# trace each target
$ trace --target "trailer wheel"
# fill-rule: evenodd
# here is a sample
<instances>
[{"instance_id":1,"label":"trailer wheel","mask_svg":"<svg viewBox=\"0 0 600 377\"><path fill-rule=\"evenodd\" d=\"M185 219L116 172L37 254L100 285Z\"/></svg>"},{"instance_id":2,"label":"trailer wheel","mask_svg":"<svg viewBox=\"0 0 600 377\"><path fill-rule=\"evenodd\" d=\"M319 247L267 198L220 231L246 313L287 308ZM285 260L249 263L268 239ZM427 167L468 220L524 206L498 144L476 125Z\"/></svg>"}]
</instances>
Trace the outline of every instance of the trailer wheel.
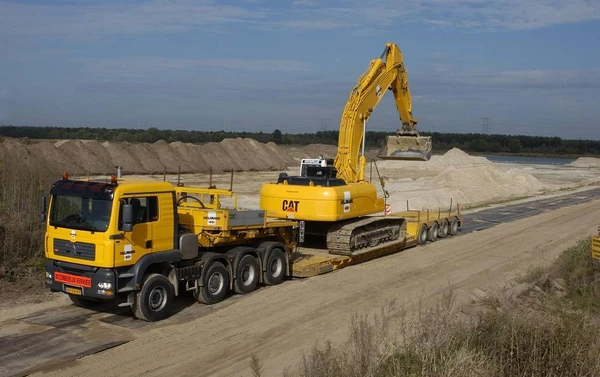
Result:
<instances>
[{"instance_id":1,"label":"trailer wheel","mask_svg":"<svg viewBox=\"0 0 600 377\"><path fill-rule=\"evenodd\" d=\"M274 248L270 253L267 259L266 264L266 270L264 273L264 282L268 285L277 285L283 282L285 278L286 262L285 255L283 251L278 248Z\"/></svg>"},{"instance_id":2,"label":"trailer wheel","mask_svg":"<svg viewBox=\"0 0 600 377\"><path fill-rule=\"evenodd\" d=\"M449 232L450 235L454 235L458 233L458 219L454 218L450 223Z\"/></svg>"},{"instance_id":3,"label":"trailer wheel","mask_svg":"<svg viewBox=\"0 0 600 377\"><path fill-rule=\"evenodd\" d=\"M444 238L448 235L449 229L449 224L447 219L444 219L442 222L440 227L439 228L438 237L440 238Z\"/></svg>"},{"instance_id":4,"label":"trailer wheel","mask_svg":"<svg viewBox=\"0 0 600 377\"><path fill-rule=\"evenodd\" d=\"M227 270L223 264L219 262L213 262L207 269L204 279L204 285L198 288L198 301L208 305L217 303L225 299L229 285L229 275Z\"/></svg>"},{"instance_id":5,"label":"trailer wheel","mask_svg":"<svg viewBox=\"0 0 600 377\"><path fill-rule=\"evenodd\" d=\"M418 237L418 243L422 245L426 244L428 240L428 229L426 224L422 224L419 230Z\"/></svg>"},{"instance_id":6,"label":"trailer wheel","mask_svg":"<svg viewBox=\"0 0 600 377\"><path fill-rule=\"evenodd\" d=\"M100 301L89 298L83 297L78 295L68 294L69 297L73 304L80 307L86 308L90 308L96 306L100 304Z\"/></svg>"},{"instance_id":7,"label":"trailer wheel","mask_svg":"<svg viewBox=\"0 0 600 377\"><path fill-rule=\"evenodd\" d=\"M173 286L167 277L161 274L153 273L145 277L140 291L136 293L134 303L132 307L133 312L136 317L142 320L150 322L157 321L167 318L171 312L175 294Z\"/></svg>"},{"instance_id":8,"label":"trailer wheel","mask_svg":"<svg viewBox=\"0 0 600 377\"><path fill-rule=\"evenodd\" d=\"M247 294L255 290L259 280L260 266L257 259L253 256L248 254L242 257L237 265L234 284L235 292L239 294Z\"/></svg>"},{"instance_id":9,"label":"trailer wheel","mask_svg":"<svg viewBox=\"0 0 600 377\"><path fill-rule=\"evenodd\" d=\"M434 242L438 239L439 231L439 226L437 222L434 222L431 227L430 227L428 232L427 237L429 241Z\"/></svg>"}]
</instances>

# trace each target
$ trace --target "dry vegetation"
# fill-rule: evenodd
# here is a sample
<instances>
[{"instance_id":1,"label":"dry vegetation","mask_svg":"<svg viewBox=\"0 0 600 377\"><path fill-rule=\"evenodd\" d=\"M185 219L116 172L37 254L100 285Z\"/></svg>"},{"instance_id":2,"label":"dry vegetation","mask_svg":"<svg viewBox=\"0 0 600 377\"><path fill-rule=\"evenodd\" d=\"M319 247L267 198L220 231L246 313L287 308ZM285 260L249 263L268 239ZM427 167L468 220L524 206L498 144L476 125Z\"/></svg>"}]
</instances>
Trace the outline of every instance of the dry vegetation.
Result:
<instances>
[{"instance_id":1,"label":"dry vegetation","mask_svg":"<svg viewBox=\"0 0 600 377\"><path fill-rule=\"evenodd\" d=\"M59 176L58 172L43 166L30 164L17 156L6 154L3 160L0 160L0 279L14 280L40 270L43 262L43 225L40 220L41 198L42 194L48 192L52 182Z\"/></svg>"},{"instance_id":2,"label":"dry vegetation","mask_svg":"<svg viewBox=\"0 0 600 377\"><path fill-rule=\"evenodd\" d=\"M590 257L590 243L589 238L563 253L551 268L534 270L521 284L525 286L516 297L495 296L459 309L454 306L454 296L451 288L434 308L418 308L416 316L408 316L406 311L396 309L393 303L373 317L355 315L349 327L349 338L345 344L335 345L327 342L315 345L294 368L283 373L286 377L419 376L460 377L465 376L600 376L600 324L597 317L600 299L600 267ZM392 321L402 330L397 334L392 334L390 330ZM260 375L260 369L253 369L255 375ZM254 357L253 366L260 365Z\"/></svg>"}]
</instances>

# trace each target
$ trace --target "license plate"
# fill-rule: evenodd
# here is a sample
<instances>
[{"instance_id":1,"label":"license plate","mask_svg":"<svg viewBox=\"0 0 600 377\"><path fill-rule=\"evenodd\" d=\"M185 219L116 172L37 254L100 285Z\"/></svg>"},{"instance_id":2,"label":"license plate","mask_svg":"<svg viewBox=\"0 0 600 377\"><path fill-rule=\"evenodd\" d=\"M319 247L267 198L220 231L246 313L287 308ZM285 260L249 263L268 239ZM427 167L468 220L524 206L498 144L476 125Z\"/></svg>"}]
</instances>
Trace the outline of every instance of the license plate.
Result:
<instances>
[{"instance_id":1,"label":"license plate","mask_svg":"<svg viewBox=\"0 0 600 377\"><path fill-rule=\"evenodd\" d=\"M78 286L87 288L91 288L92 283L92 279L88 277L81 276L75 275L59 272L55 272L54 277L56 282L59 282Z\"/></svg>"},{"instance_id":2,"label":"license plate","mask_svg":"<svg viewBox=\"0 0 600 377\"><path fill-rule=\"evenodd\" d=\"M65 287L66 294L67 293L77 295L82 295L82 290L81 288L69 287Z\"/></svg>"}]
</instances>

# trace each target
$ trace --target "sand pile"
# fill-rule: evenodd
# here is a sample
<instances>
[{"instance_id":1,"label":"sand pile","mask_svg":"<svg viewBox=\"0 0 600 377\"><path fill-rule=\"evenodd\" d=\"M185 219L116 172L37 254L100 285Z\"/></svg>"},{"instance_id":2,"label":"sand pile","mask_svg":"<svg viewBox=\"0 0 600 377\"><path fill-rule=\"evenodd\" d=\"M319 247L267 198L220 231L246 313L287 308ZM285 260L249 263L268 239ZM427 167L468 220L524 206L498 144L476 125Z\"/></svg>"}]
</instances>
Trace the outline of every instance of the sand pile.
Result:
<instances>
[{"instance_id":1,"label":"sand pile","mask_svg":"<svg viewBox=\"0 0 600 377\"><path fill-rule=\"evenodd\" d=\"M189 171L196 171L205 166L209 166L210 157L207 161L205 158L200 152L200 148L196 148L193 144L189 143L178 142L174 142L169 145L177 154L178 158L182 161L185 161L185 169ZM181 169L184 169L183 165Z\"/></svg>"},{"instance_id":2,"label":"sand pile","mask_svg":"<svg viewBox=\"0 0 600 377\"><path fill-rule=\"evenodd\" d=\"M102 145L111 157L113 167L116 166L120 166L125 167L125 171L128 172L145 171L144 167L134 154L131 153L131 144L127 142L117 143L104 142L100 145ZM90 174L104 174L107 172L90 172Z\"/></svg>"},{"instance_id":3,"label":"sand pile","mask_svg":"<svg viewBox=\"0 0 600 377\"><path fill-rule=\"evenodd\" d=\"M62 142L57 142L55 145L57 149L74 163L81 167L76 171L95 172L109 172L113 170L112 162L108 155L99 143L90 141L84 142L77 140L69 140Z\"/></svg>"},{"instance_id":4,"label":"sand pile","mask_svg":"<svg viewBox=\"0 0 600 377\"><path fill-rule=\"evenodd\" d=\"M283 149L273 142L270 142L266 144L269 154L275 156L279 160L284 162L288 166L293 166L298 165L298 161L290 154L283 150Z\"/></svg>"},{"instance_id":5,"label":"sand pile","mask_svg":"<svg viewBox=\"0 0 600 377\"><path fill-rule=\"evenodd\" d=\"M581 157L571 163L565 165L567 166L589 168L600 168L600 158L585 157Z\"/></svg>"},{"instance_id":6,"label":"sand pile","mask_svg":"<svg viewBox=\"0 0 600 377\"><path fill-rule=\"evenodd\" d=\"M285 148L286 152L290 155L297 161L296 164L299 164L300 159L311 158L317 158L321 156L325 158L334 158L337 152L337 146L333 145L323 144L311 144L304 146L286 146Z\"/></svg>"},{"instance_id":7,"label":"sand pile","mask_svg":"<svg viewBox=\"0 0 600 377\"><path fill-rule=\"evenodd\" d=\"M385 164L377 163L387 180L386 188L391 196L388 201L392 206L392 211L401 211L406 209L408 200L410 209L448 209L452 200L454 204L461 203L463 208L539 194L543 191L558 188L553 186L543 184L534 176L519 169L502 169L485 158L472 156L458 149L454 148L443 155L433 157L429 162L395 161L385 161ZM416 164L421 164L422 173L428 173L415 178ZM413 177L407 177L404 172L410 173Z\"/></svg>"},{"instance_id":8,"label":"sand pile","mask_svg":"<svg viewBox=\"0 0 600 377\"><path fill-rule=\"evenodd\" d=\"M171 173L206 173L212 168L214 172L230 171L285 170L288 166L296 163L293 157L273 143L265 144L247 138L227 139L219 143L208 143L201 145L180 142L168 143L163 140L152 143L119 143L72 140L62 140L55 143L44 142L28 144L21 140L5 138L0 143L0 154L9 158L16 158L24 162L58 169L79 175L96 174L104 174L116 171L115 166L121 166L125 174L159 174L164 172Z\"/></svg>"},{"instance_id":9,"label":"sand pile","mask_svg":"<svg viewBox=\"0 0 600 377\"><path fill-rule=\"evenodd\" d=\"M41 143L31 144L27 146L28 150L39 159L39 163L47 169L58 168L65 171L80 171L83 167L75 160L73 160L72 156L66 154L52 143L48 142L39 142ZM55 165L55 161L64 161L63 165L59 167Z\"/></svg>"}]
</instances>

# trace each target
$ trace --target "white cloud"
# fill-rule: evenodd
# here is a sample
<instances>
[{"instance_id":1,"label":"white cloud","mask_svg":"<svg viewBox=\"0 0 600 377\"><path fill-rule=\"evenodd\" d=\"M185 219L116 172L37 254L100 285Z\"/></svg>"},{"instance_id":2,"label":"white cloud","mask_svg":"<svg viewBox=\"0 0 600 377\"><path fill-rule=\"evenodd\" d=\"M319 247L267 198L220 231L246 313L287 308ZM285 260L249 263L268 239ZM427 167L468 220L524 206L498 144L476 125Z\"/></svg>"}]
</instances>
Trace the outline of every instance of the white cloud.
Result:
<instances>
[{"instance_id":1,"label":"white cloud","mask_svg":"<svg viewBox=\"0 0 600 377\"><path fill-rule=\"evenodd\" d=\"M0 36L59 36L73 38L92 38L107 35L113 35L186 31L194 29L203 30L214 30L218 26L230 24L242 24L250 27L271 28L291 30L326 30L344 28L355 30L382 29L398 23L421 23L437 28L452 28L495 31L536 29L554 25L600 20L600 0L405 0L401 2L393 0L294 0L288 8L270 7L270 2L259 0L239 0L237 6L209 0L155 0L141 3L113 2L93 2L34 4L0 1Z\"/></svg>"},{"instance_id":2,"label":"white cloud","mask_svg":"<svg viewBox=\"0 0 600 377\"><path fill-rule=\"evenodd\" d=\"M262 19L267 15L261 10L256 8L219 4L213 1L171 0L156 0L154 1L134 4L122 2L95 2L72 4L26 4L11 2L0 2L0 35L19 36L63 36L72 38L93 37L104 35L134 34L139 33L184 31L201 26L255 21Z\"/></svg>"},{"instance_id":3,"label":"white cloud","mask_svg":"<svg viewBox=\"0 0 600 377\"><path fill-rule=\"evenodd\" d=\"M510 30L523 30L541 28L553 25L596 20L600 20L600 1L594 0L455 0L405 0L401 4L396 0L350 0L346 1L320 1L318 7L309 9L295 9L282 20L272 23L274 25L305 29L310 26L314 29L330 29L332 22L339 27L356 28L390 25L397 22L423 23L440 28L457 28L471 30L501 31Z\"/></svg>"},{"instance_id":4,"label":"white cloud","mask_svg":"<svg viewBox=\"0 0 600 377\"><path fill-rule=\"evenodd\" d=\"M446 87L452 90L467 88L471 89L476 88L493 90L498 89L543 89L547 90L588 89L600 90L600 69L551 70L537 70L474 72L436 72L417 75L410 81L418 81L422 86L433 87Z\"/></svg>"},{"instance_id":5,"label":"white cloud","mask_svg":"<svg viewBox=\"0 0 600 377\"><path fill-rule=\"evenodd\" d=\"M260 60L238 59L177 59L148 56L136 56L130 57L94 60L85 60L87 70L96 75L107 77L122 76L131 76L135 77L148 76L161 73L178 74L197 76L206 75L202 69L224 70L230 72L244 72L248 73L259 72L291 73L296 72L311 72L311 66L304 62L293 60Z\"/></svg>"}]
</instances>

